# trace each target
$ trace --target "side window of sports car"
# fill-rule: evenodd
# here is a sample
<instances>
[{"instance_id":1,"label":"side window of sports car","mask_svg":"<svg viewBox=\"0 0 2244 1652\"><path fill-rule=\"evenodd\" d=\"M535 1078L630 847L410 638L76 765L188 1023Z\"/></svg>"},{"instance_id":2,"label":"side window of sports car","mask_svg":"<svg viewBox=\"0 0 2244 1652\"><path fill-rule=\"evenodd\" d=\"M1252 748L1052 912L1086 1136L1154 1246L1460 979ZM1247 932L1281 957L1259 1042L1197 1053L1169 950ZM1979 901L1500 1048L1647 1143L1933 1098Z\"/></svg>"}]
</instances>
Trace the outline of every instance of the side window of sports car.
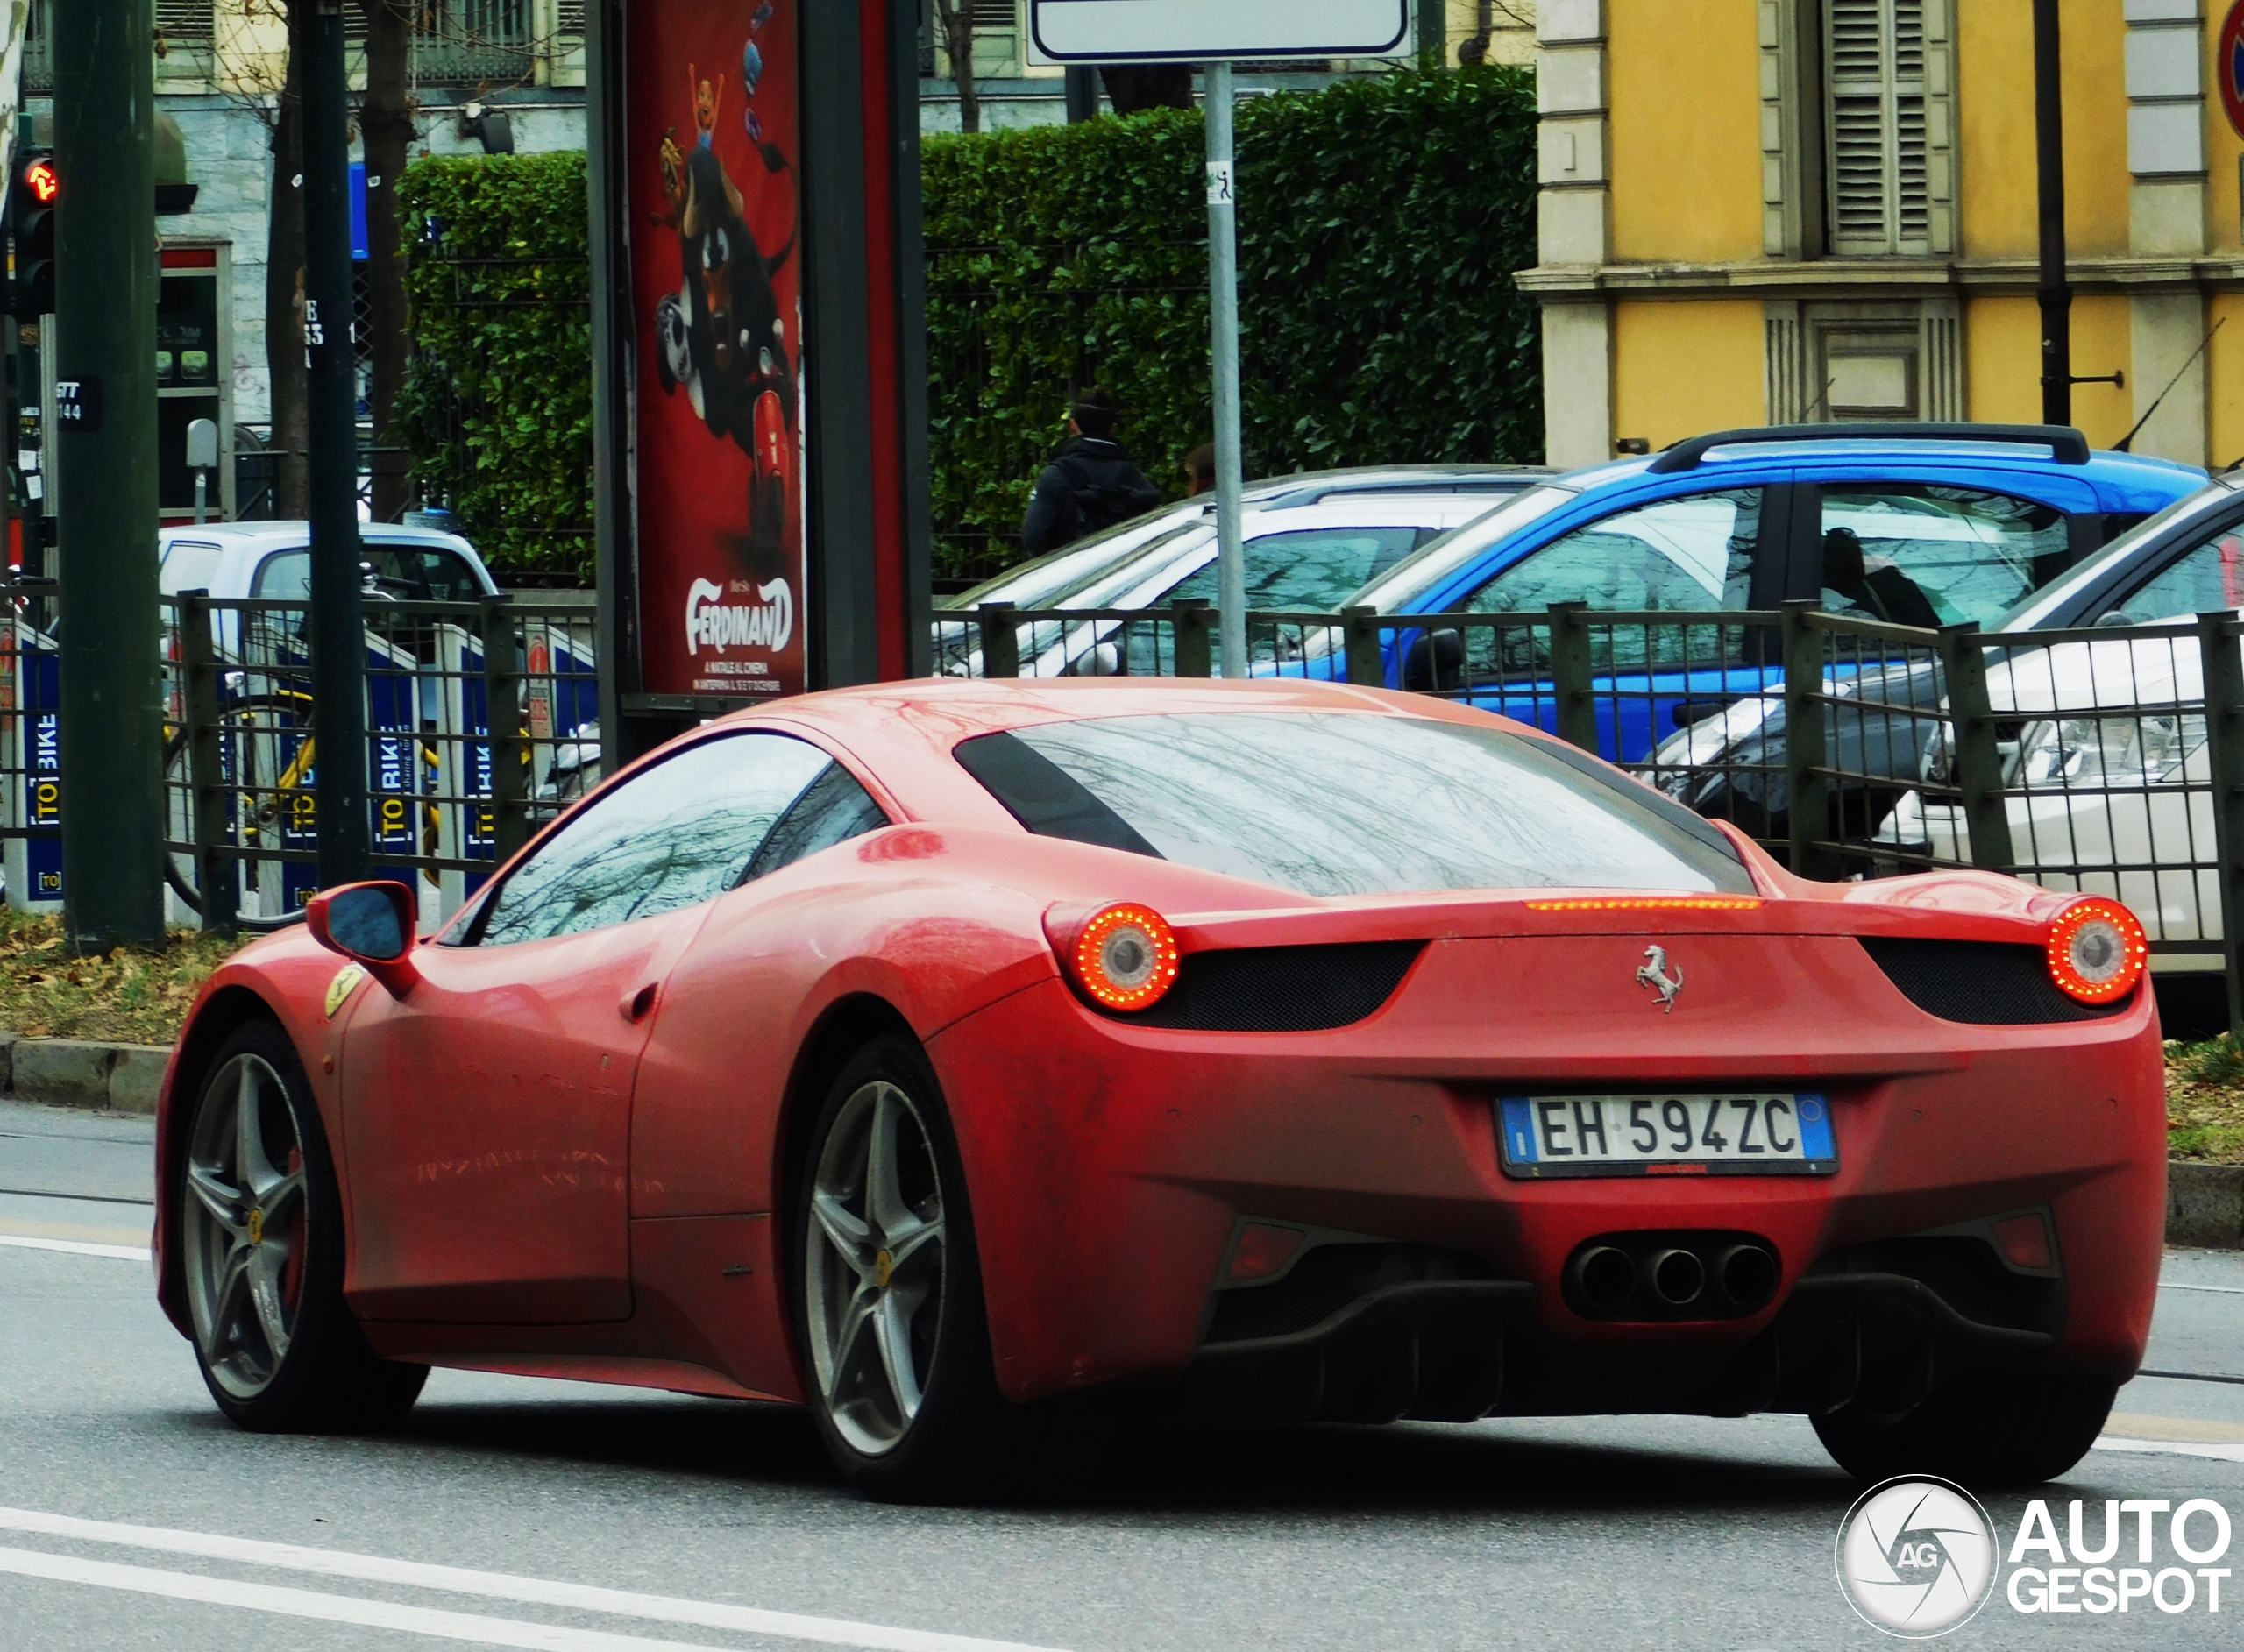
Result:
<instances>
[{"instance_id":1,"label":"side window of sports car","mask_svg":"<svg viewBox=\"0 0 2244 1652\"><path fill-rule=\"evenodd\" d=\"M2098 623L2144 623L2244 607L2244 521L2225 526L2107 606L2106 613L2096 617Z\"/></svg>"},{"instance_id":2,"label":"side window of sports car","mask_svg":"<svg viewBox=\"0 0 2244 1652\"><path fill-rule=\"evenodd\" d=\"M745 880L846 836L821 836L815 821L836 832L833 798L863 790L820 749L806 741L775 734L749 733L702 741L634 776L559 826L508 879L488 904L472 935L472 944L495 945L557 937L632 921L706 902ZM785 825L797 847L763 865L760 854Z\"/></svg>"}]
</instances>

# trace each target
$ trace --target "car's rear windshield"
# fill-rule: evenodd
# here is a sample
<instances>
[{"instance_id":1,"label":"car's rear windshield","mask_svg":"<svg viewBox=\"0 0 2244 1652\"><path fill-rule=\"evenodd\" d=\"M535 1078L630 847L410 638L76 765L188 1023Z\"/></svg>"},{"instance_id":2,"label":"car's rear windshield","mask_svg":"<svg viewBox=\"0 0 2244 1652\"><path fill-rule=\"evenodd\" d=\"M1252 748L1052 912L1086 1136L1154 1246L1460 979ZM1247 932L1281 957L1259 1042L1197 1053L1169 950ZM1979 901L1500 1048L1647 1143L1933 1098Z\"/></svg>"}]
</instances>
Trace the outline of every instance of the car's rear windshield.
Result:
<instances>
[{"instance_id":1,"label":"car's rear windshield","mask_svg":"<svg viewBox=\"0 0 2244 1652\"><path fill-rule=\"evenodd\" d=\"M1552 887L1751 892L1754 884L1732 845L1709 823L1571 748L1492 727L1362 713L1250 713L1128 716L1048 724L969 739L955 748L955 757L1030 831L1151 855L1318 897L1463 890Z\"/></svg>"}]
</instances>

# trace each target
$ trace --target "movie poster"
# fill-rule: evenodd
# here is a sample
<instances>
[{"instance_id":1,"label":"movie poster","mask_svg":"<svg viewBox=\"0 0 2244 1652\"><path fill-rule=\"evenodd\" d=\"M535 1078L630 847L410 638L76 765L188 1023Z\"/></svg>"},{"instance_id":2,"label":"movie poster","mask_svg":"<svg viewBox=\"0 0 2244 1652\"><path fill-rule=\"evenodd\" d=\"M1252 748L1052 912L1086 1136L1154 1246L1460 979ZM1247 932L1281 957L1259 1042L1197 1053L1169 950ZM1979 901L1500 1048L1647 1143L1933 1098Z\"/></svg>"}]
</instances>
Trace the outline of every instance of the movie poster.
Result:
<instances>
[{"instance_id":1,"label":"movie poster","mask_svg":"<svg viewBox=\"0 0 2244 1652\"><path fill-rule=\"evenodd\" d=\"M800 220L797 0L636 0L628 8L626 136L636 374L636 548L643 687L647 692L753 697L799 693L806 687L806 646Z\"/></svg>"}]
</instances>

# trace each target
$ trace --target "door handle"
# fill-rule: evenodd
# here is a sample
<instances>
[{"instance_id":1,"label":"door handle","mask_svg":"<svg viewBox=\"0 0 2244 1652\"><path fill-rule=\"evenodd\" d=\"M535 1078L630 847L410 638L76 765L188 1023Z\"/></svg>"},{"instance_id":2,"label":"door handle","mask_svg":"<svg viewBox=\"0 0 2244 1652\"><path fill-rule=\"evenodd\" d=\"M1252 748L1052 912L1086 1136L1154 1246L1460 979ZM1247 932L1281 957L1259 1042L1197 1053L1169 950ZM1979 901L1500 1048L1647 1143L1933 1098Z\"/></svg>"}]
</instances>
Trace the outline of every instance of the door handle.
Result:
<instances>
[{"instance_id":1,"label":"door handle","mask_svg":"<svg viewBox=\"0 0 2244 1652\"><path fill-rule=\"evenodd\" d=\"M657 983L650 982L624 996L619 1002L619 1011L626 1020L635 1024L645 1018L654 1007L657 995Z\"/></svg>"}]
</instances>

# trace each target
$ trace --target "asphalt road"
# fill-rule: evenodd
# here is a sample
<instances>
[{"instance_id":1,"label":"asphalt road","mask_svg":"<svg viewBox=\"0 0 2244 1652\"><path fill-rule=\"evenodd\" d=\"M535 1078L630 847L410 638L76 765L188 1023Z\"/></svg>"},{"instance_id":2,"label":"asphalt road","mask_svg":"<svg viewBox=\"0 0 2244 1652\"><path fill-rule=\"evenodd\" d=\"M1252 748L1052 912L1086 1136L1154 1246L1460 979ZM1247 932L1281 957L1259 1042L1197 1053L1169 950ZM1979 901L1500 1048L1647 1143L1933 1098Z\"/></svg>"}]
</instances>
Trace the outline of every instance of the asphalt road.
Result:
<instances>
[{"instance_id":1,"label":"asphalt road","mask_svg":"<svg viewBox=\"0 0 2244 1652\"><path fill-rule=\"evenodd\" d=\"M1891 1644L1850 1613L1834 1582L1833 1538L1857 1489L1834 1470L1801 1419L1627 1418L1250 1431L1147 1429L1071 1460L1047 1490L1000 1507L900 1510L861 1503L837 1485L801 1416L778 1408L439 1371L403 1432L381 1441L258 1437L232 1431L214 1413L183 1344L156 1309L145 1258L151 1132L145 1122L0 1103L0 1648L424 1648L445 1642L592 1652L838 1646L974 1652L1026 1647L1097 1652L1179 1648L1778 1648ZM2216 1500L2244 1527L2244 1255L2172 1253L2148 1366L2233 1382L2142 1377L2124 1392L2106 1443L2049 1496L2062 1532L2069 1499L2089 1499L2091 1538L2104 1499ZM1999 1594L1948 1645L2040 1647L2236 1644L2243 1577L2219 1611L2162 1613L2139 1599L2124 1615L2021 1616ZM1989 1505L2006 1547L2027 1500L2013 1495Z\"/></svg>"}]
</instances>

